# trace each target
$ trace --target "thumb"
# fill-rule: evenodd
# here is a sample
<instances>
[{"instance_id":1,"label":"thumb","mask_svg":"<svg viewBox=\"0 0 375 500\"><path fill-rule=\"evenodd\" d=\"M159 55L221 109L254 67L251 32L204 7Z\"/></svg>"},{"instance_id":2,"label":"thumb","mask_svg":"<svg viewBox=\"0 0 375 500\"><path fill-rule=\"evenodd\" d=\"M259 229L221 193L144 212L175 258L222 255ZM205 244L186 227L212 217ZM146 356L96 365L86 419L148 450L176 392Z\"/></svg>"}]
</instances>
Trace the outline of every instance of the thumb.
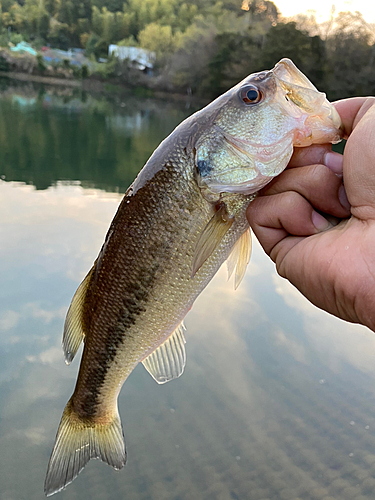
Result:
<instances>
[{"instance_id":1,"label":"thumb","mask_svg":"<svg viewBox=\"0 0 375 500\"><path fill-rule=\"evenodd\" d=\"M336 102L335 106L342 118L348 138L344 153L343 162L343 178L348 199L352 208L352 213L362 219L373 217L375 213L375 98L359 98Z\"/></svg>"}]
</instances>

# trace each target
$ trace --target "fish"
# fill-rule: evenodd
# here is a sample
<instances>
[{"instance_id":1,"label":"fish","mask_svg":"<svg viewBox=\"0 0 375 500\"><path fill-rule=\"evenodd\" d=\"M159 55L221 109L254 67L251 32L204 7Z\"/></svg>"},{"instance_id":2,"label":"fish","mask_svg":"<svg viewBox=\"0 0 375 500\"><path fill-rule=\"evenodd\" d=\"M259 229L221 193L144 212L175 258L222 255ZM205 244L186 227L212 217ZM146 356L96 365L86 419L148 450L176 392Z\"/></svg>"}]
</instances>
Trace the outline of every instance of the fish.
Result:
<instances>
[{"instance_id":1,"label":"fish","mask_svg":"<svg viewBox=\"0 0 375 500\"><path fill-rule=\"evenodd\" d=\"M75 389L64 410L49 463L45 483L45 494L49 496L63 489L75 479L90 459L99 458L116 469L121 469L126 461L126 450L117 402L122 385L140 361L157 383L163 384L179 377L184 371L186 356L183 320L196 298L209 283L224 261L228 261L229 274L234 273L236 288L243 278L251 254L251 237L245 211L260 189L286 168L295 147L304 147L316 143L336 143L342 139L342 125L339 115L328 100L290 60L284 58L272 69L252 74L211 103L182 122L156 149L125 194L110 226L97 259L75 293L66 316L63 335L63 347L66 363L70 365L82 341L84 346Z\"/></svg>"}]
</instances>

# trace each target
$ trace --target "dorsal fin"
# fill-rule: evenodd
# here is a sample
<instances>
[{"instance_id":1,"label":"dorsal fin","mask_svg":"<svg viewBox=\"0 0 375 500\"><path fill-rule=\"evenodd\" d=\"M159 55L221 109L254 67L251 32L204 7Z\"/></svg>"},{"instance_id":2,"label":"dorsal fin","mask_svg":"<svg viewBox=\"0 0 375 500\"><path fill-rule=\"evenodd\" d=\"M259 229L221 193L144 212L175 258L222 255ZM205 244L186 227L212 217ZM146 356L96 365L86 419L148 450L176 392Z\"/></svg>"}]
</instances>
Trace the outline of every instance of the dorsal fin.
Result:
<instances>
[{"instance_id":1,"label":"dorsal fin","mask_svg":"<svg viewBox=\"0 0 375 500\"><path fill-rule=\"evenodd\" d=\"M237 289L243 278L248 264L250 259L252 246L251 241L251 231L249 227L237 241L235 244L227 261L228 273L228 280L233 273L234 269L236 269L235 276L235 289Z\"/></svg>"},{"instance_id":2,"label":"dorsal fin","mask_svg":"<svg viewBox=\"0 0 375 500\"><path fill-rule=\"evenodd\" d=\"M223 203L205 227L198 241L195 251L192 266L192 278L199 269L215 250L231 226L234 220L234 218L228 215L225 205Z\"/></svg>"},{"instance_id":3,"label":"dorsal fin","mask_svg":"<svg viewBox=\"0 0 375 500\"><path fill-rule=\"evenodd\" d=\"M74 357L80 345L84 338L85 334L83 326L83 305L85 301L87 289L94 269L93 266L79 286L71 302L66 318L64 326L63 341L62 341L65 359L66 364L70 364Z\"/></svg>"},{"instance_id":4,"label":"dorsal fin","mask_svg":"<svg viewBox=\"0 0 375 500\"><path fill-rule=\"evenodd\" d=\"M182 322L171 335L154 351L147 357L142 362L146 369L158 384L163 384L182 375L185 366L186 360L185 344L186 342L183 331L186 330Z\"/></svg>"}]
</instances>

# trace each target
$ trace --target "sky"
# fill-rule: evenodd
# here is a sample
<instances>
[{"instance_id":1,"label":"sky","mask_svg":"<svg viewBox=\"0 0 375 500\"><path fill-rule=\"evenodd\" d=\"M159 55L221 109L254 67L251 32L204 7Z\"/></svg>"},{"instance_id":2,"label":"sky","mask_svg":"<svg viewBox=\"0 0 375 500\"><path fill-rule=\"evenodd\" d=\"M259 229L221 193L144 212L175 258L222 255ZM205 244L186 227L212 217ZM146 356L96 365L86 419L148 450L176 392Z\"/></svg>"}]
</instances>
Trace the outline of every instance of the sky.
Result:
<instances>
[{"instance_id":1,"label":"sky","mask_svg":"<svg viewBox=\"0 0 375 500\"><path fill-rule=\"evenodd\" d=\"M353 12L357 11L361 12L365 20L370 23L375 23L375 3L371 0L337 0L333 2L327 2L327 0L304 0L302 5L300 0L276 0L275 3L284 17L289 17L299 13L304 13L308 10L316 11L316 17L318 22L322 22L328 20L330 16L332 5L335 5L335 12L338 13L342 11L349 11Z\"/></svg>"}]
</instances>

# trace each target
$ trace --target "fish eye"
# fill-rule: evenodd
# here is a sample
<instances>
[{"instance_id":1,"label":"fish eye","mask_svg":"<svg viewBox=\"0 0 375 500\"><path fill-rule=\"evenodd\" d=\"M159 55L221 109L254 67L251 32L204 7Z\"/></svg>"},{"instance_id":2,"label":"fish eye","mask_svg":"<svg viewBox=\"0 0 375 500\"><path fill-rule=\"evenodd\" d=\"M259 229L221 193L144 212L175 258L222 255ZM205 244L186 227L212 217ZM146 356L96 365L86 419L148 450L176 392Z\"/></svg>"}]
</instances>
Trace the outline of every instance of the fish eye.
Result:
<instances>
[{"instance_id":1,"label":"fish eye","mask_svg":"<svg viewBox=\"0 0 375 500\"><path fill-rule=\"evenodd\" d=\"M247 85L243 87L242 87L240 91L240 97L243 102L248 105L251 104L255 104L261 101L261 100L263 96L262 92L255 86L253 85Z\"/></svg>"}]
</instances>

